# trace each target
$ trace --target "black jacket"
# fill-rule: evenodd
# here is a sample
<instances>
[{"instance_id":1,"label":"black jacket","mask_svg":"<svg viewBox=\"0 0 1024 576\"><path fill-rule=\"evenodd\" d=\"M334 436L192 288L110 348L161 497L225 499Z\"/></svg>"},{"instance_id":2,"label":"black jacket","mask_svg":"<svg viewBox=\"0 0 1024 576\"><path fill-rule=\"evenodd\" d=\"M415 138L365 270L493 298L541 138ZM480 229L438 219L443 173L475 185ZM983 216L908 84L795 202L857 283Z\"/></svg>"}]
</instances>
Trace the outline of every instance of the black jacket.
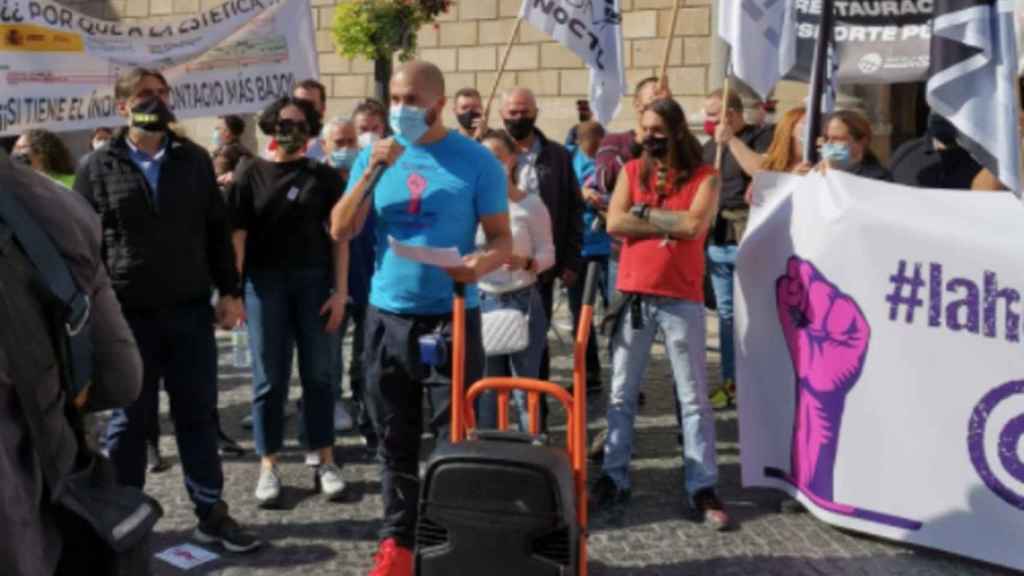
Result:
<instances>
[{"instance_id":1,"label":"black jacket","mask_svg":"<svg viewBox=\"0 0 1024 576\"><path fill-rule=\"evenodd\" d=\"M571 156L565 147L548 139L540 130L536 130L536 134L541 144L541 150L538 156L537 166L540 194L550 214L556 257L555 265L541 276L542 282L550 282L564 270L571 270L581 272L582 262L581 256L582 244L582 215L584 206L580 188L573 168Z\"/></svg>"},{"instance_id":2,"label":"black jacket","mask_svg":"<svg viewBox=\"0 0 1024 576\"><path fill-rule=\"evenodd\" d=\"M126 135L122 134L105 147L91 154L85 166L79 170L74 188L92 204L100 216L103 236L102 252L116 293L125 309L158 309L195 301L209 300L213 284L223 295L240 295L240 286L224 200L219 191L210 158L206 151L191 141L170 134L157 192L158 206L154 204L148 181L131 158Z\"/></svg>"}]
</instances>

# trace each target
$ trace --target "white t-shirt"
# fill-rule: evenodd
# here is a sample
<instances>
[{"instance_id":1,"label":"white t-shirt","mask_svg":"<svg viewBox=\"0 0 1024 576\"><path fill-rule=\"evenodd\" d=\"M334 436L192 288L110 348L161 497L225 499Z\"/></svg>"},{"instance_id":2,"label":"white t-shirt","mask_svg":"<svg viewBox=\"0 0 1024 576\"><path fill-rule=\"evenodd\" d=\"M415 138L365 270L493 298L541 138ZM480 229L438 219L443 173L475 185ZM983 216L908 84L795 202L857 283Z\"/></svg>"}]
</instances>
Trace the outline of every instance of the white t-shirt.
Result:
<instances>
[{"instance_id":1,"label":"white t-shirt","mask_svg":"<svg viewBox=\"0 0 1024 576\"><path fill-rule=\"evenodd\" d=\"M517 202L509 202L510 226L513 239L513 253L519 256L532 257L534 261L534 270L511 270L501 267L481 279L478 285L481 290L494 294L504 293L521 289L533 285L537 280L537 274L551 268L555 262L555 249L553 244L550 215L542 199L537 194L529 194ZM477 245L482 246L486 240L481 228L477 235Z\"/></svg>"}]
</instances>

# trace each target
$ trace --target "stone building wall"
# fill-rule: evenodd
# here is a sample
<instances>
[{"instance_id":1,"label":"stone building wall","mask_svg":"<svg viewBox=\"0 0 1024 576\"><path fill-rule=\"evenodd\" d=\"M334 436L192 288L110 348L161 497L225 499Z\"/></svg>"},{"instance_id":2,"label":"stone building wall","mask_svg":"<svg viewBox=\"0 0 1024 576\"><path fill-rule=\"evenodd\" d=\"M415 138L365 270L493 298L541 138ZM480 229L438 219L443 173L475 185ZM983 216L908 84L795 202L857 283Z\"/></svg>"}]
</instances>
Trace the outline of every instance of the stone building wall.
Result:
<instances>
[{"instance_id":1,"label":"stone building wall","mask_svg":"<svg viewBox=\"0 0 1024 576\"><path fill-rule=\"evenodd\" d=\"M515 22L522 0L456 0L452 8L433 25L424 26L418 33L419 57L435 63L445 71L449 95L466 86L474 86L486 96L492 87L501 55ZM587 97L589 74L579 58L525 22L517 36L500 88L525 84L538 94L540 110L539 126L559 141L576 121L575 100ZM699 113L702 95L707 91L712 48L711 29L713 0L682 0L668 74L671 88L691 116ZM321 78L328 91L328 116L347 116L357 102L373 93L373 63L360 59L350 60L337 55L330 30L336 0L312 0ZM662 60L674 0L621 0L624 22L624 57L628 84L656 73ZM60 0L64 4L95 16L117 19L172 17L194 13L224 0ZM627 97L612 129L633 125L633 115ZM192 121L187 123L200 141L209 130L209 121ZM498 123L497 99L490 124ZM454 119L449 112L445 121L454 126Z\"/></svg>"}]
</instances>

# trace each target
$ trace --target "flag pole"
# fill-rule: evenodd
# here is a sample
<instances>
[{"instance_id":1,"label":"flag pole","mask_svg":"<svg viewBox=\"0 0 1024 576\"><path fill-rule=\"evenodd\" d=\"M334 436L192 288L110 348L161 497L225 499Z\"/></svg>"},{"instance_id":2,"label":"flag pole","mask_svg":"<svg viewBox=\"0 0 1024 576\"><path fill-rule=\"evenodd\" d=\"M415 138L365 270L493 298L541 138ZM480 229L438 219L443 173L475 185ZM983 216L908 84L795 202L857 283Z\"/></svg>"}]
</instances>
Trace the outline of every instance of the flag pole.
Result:
<instances>
[{"instance_id":1,"label":"flag pole","mask_svg":"<svg viewBox=\"0 0 1024 576\"><path fill-rule=\"evenodd\" d=\"M732 88L732 83L728 69L725 74L725 79L722 84L722 111L719 115L719 122L725 122L725 116L729 111L729 93ZM717 141L715 149L715 169L721 171L722 169L722 153L725 152L725 145Z\"/></svg>"},{"instance_id":2,"label":"flag pole","mask_svg":"<svg viewBox=\"0 0 1024 576\"><path fill-rule=\"evenodd\" d=\"M834 0L822 0L822 12L815 47L810 87L807 115L807 136L804 143L804 160L811 164L816 164L818 160L817 140L822 132L821 104L824 91L829 56L828 51L833 40L834 26Z\"/></svg>"},{"instance_id":3,"label":"flag pole","mask_svg":"<svg viewBox=\"0 0 1024 576\"><path fill-rule=\"evenodd\" d=\"M488 123L490 111L508 61L510 53L522 24L524 20L524 15L520 14L516 21L509 39L504 51L502 58L482 115L481 127L486 127Z\"/></svg>"},{"instance_id":4,"label":"flag pole","mask_svg":"<svg viewBox=\"0 0 1024 576\"><path fill-rule=\"evenodd\" d=\"M681 0L675 0L672 12L671 24L666 42L662 63L659 76L660 85L663 90L668 90L668 81L667 74L674 37L680 9Z\"/></svg>"}]
</instances>

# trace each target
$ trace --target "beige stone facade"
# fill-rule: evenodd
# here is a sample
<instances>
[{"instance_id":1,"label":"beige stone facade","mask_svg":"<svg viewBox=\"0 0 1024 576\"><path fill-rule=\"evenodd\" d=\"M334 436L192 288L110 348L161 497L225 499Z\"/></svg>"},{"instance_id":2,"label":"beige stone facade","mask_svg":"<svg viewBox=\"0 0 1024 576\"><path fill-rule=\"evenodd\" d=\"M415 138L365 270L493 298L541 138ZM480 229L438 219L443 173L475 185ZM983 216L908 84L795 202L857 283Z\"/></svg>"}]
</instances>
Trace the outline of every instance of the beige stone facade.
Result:
<instances>
[{"instance_id":1,"label":"beige stone facade","mask_svg":"<svg viewBox=\"0 0 1024 576\"><path fill-rule=\"evenodd\" d=\"M466 85L478 88L486 98L495 81L497 68L516 21L522 0L456 0L450 12L418 31L419 57L435 63L445 71L449 96ZM491 115L491 125L499 124L500 90L516 85L528 86L537 93L540 107L539 127L559 141L576 121L575 101L588 95L588 72L578 57L526 23L517 34ZM723 45L714 39L716 0L682 0L667 72L671 89L694 125L699 124L702 98L712 88L720 87L725 66ZM629 96L636 81L658 73L670 31L673 0L620 0L623 13L624 61L630 92L610 129L617 130L632 126L635 121ZM337 54L330 29L336 4L352 0L311 0L321 78L328 91L328 117L347 116L359 100L373 94L373 64L363 59L350 60ZM65 4L96 16L118 19L181 16L219 4L224 0L60 0ZM866 110L876 126L876 146L883 157L889 152L890 106L889 88L866 87L844 91L843 104ZM783 82L777 91L784 109L802 102L807 85ZM193 136L203 141L212 120L188 121ZM454 127L454 119L449 110L445 121Z\"/></svg>"},{"instance_id":2,"label":"beige stone facade","mask_svg":"<svg viewBox=\"0 0 1024 576\"><path fill-rule=\"evenodd\" d=\"M486 96L494 83L498 65L515 23L522 0L456 0L452 8L433 25L424 26L418 33L419 57L435 63L445 71L449 95L466 86L474 86ZM580 59L526 23L517 35L500 88L521 84L532 88L539 97L540 127L559 141L576 121L575 100L587 97L588 74ZM708 89L712 49L712 0L683 0L670 57L669 80L673 92L691 115L699 113L701 97ZM362 59L349 60L338 55L330 31L336 0L312 0L321 78L328 91L328 116L347 116L359 100L373 93L373 64ZM621 0L624 25L624 60L629 84L658 72L671 24L671 10L674 0ZM219 3L223 0L61 0L65 4L97 16L120 19L185 15ZM612 128L632 125L633 117L628 97ZM189 122L195 131L206 130L206 122ZM492 125L498 121L497 99L491 117ZM451 125L455 119L449 114L446 119Z\"/></svg>"}]
</instances>

